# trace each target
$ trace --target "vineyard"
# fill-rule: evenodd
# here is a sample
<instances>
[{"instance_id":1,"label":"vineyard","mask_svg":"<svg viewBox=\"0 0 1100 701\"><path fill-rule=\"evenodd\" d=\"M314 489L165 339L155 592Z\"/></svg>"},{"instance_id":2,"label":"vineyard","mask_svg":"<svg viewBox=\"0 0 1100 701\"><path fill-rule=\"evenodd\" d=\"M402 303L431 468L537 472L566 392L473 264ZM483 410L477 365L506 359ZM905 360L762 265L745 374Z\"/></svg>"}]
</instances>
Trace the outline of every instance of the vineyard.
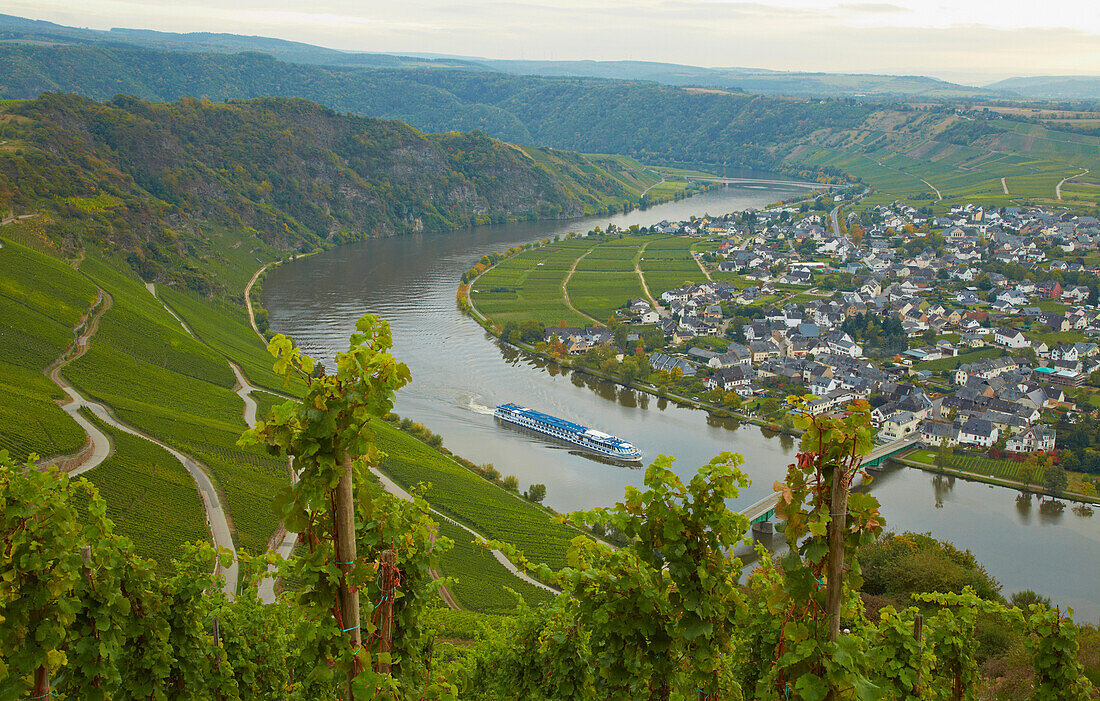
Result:
<instances>
[{"instance_id":1,"label":"vineyard","mask_svg":"<svg viewBox=\"0 0 1100 701\"><path fill-rule=\"evenodd\" d=\"M115 524L115 532L133 541L135 553L158 562L158 570L167 573L171 558L177 556L185 542L201 542L210 538L201 501L194 481L177 459L162 448L142 438L112 428L85 409L83 414L110 437L114 450L109 458L85 475L86 479L96 486L106 503L107 515Z\"/></svg>"},{"instance_id":2,"label":"vineyard","mask_svg":"<svg viewBox=\"0 0 1100 701\"><path fill-rule=\"evenodd\" d=\"M508 592L506 588L513 590L531 607L552 601L553 594L516 578L499 563L487 548L473 543L473 535L443 519L437 519L441 534L454 542L453 549L442 554L440 560L442 574L457 580L447 587L463 609L485 613L507 614L515 611L518 604L517 598Z\"/></svg>"},{"instance_id":3,"label":"vineyard","mask_svg":"<svg viewBox=\"0 0 1100 701\"><path fill-rule=\"evenodd\" d=\"M238 364L252 383L258 386L284 393L301 392L300 385L290 388L284 387L284 381L271 371L272 360L264 345L251 328L246 312L239 306L222 301L213 301L200 298L193 292L158 286L157 295L184 320L201 341Z\"/></svg>"},{"instance_id":4,"label":"vineyard","mask_svg":"<svg viewBox=\"0 0 1100 701\"><path fill-rule=\"evenodd\" d=\"M5 239L0 246L0 269L5 272L0 278L0 393L5 398L0 404L0 447L18 459L24 459L31 453L50 455L75 452L84 445L85 437L78 425L54 402L64 395L41 371L59 357L74 339L72 329L96 298L95 287L62 262Z\"/></svg>"}]
</instances>

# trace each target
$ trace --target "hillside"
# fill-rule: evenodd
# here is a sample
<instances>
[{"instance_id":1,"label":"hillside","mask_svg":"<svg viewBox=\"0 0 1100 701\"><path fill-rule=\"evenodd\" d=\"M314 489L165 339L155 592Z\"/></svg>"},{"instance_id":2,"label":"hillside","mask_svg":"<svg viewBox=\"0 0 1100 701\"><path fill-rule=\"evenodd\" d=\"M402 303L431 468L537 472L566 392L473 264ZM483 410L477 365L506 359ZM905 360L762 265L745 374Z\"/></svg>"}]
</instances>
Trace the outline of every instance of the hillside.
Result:
<instances>
[{"instance_id":1,"label":"hillside","mask_svg":"<svg viewBox=\"0 0 1100 701\"><path fill-rule=\"evenodd\" d=\"M476 133L421 134L405 124L340 114L304 100L270 98L224 105L190 98L165 106L121 97L104 104L71 95L47 94L33 101L5 105L0 125L0 209L44 213L44 236L70 251L90 242L127 252L132 266L147 280L173 280L207 293L217 287L209 271L211 229L231 227L274 249L307 251L324 244L515 219L571 217L634 205L641 191L575 154L520 149Z\"/></svg>"},{"instance_id":2,"label":"hillside","mask_svg":"<svg viewBox=\"0 0 1100 701\"><path fill-rule=\"evenodd\" d=\"M470 70L337 68L283 63L263 54L198 54L127 48L0 45L0 66L8 78L0 84L0 97L30 97L42 90L79 90L89 97L105 99L122 90L150 100L174 100L186 95L228 100L274 94L308 98L338 110L401 119L426 132L477 128L493 138L589 153L620 154L645 162L681 163L718 172L730 166L751 166L814 178L837 179L845 174L876 187L882 200L916 196L940 207L965 198L994 206L1031 202L1058 202L1057 183L1086 171L1100 172L1100 139L1093 135L1066 131L1078 123L1043 122L1010 112L928 103L876 105L840 99L820 100L753 95L731 90L678 87L655 83L591 78L523 76ZM625 176L603 170L608 162L562 155L559 151L527 149L532 158L562 161L554 171L602 195L584 201L588 211L638 200L638 166ZM1070 183L1061 202L1091 208L1100 200L1100 189L1090 182ZM618 182L586 182L593 164Z\"/></svg>"},{"instance_id":3,"label":"hillside","mask_svg":"<svg viewBox=\"0 0 1100 701\"><path fill-rule=\"evenodd\" d=\"M985 87L993 91L1014 93L1028 99L1039 100L1100 100L1100 76L1030 76L1009 78L991 84Z\"/></svg>"},{"instance_id":4,"label":"hillside","mask_svg":"<svg viewBox=\"0 0 1100 701\"><path fill-rule=\"evenodd\" d=\"M628 60L515 60L349 51L339 51L305 43L265 37L206 32L182 33L120 28L103 31L76 28L0 14L0 36L11 41L63 43L78 45L128 46L169 51L215 53L261 52L283 61L332 67L421 68L490 71L533 76L577 77L656 82L669 85L729 88L759 94L828 97L953 99L1004 96L1006 91L955 84L924 76L803 72L734 67L713 68L663 62Z\"/></svg>"}]
</instances>

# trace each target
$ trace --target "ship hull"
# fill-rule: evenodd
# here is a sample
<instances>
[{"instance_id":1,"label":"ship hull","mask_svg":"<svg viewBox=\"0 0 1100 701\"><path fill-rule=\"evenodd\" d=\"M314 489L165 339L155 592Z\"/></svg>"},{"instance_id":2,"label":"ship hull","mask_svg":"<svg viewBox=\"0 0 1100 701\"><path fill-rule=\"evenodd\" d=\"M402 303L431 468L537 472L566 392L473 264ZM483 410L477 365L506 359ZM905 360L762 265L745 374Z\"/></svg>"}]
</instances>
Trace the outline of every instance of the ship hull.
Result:
<instances>
[{"instance_id":1,"label":"ship hull","mask_svg":"<svg viewBox=\"0 0 1100 701\"><path fill-rule=\"evenodd\" d=\"M644 457L643 453L624 441L553 417L512 405L502 405L494 411L494 416L499 420L537 432L580 447L588 451L617 460L629 462L639 462Z\"/></svg>"}]
</instances>

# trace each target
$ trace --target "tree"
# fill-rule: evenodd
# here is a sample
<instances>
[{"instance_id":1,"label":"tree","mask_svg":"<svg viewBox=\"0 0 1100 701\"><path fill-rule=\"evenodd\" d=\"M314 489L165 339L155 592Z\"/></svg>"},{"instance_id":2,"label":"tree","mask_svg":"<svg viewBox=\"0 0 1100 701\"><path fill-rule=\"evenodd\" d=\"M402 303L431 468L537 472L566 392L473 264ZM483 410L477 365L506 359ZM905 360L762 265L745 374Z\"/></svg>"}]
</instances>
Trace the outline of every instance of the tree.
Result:
<instances>
[{"instance_id":1,"label":"tree","mask_svg":"<svg viewBox=\"0 0 1100 701\"><path fill-rule=\"evenodd\" d=\"M951 464L954 452L953 448L947 444L946 440L942 440L940 445L934 458L934 464L942 474Z\"/></svg>"},{"instance_id":2,"label":"tree","mask_svg":"<svg viewBox=\"0 0 1100 701\"><path fill-rule=\"evenodd\" d=\"M1049 493L1054 497L1058 497L1062 495L1068 486L1068 478L1064 469L1059 465L1055 465L1047 468L1044 477L1044 486Z\"/></svg>"},{"instance_id":3,"label":"tree","mask_svg":"<svg viewBox=\"0 0 1100 701\"><path fill-rule=\"evenodd\" d=\"M541 503L544 499L546 495L546 488L545 484L532 484L524 496L530 501L534 503Z\"/></svg>"},{"instance_id":4,"label":"tree","mask_svg":"<svg viewBox=\"0 0 1100 701\"><path fill-rule=\"evenodd\" d=\"M507 475L504 479L502 483L506 490L513 491L513 492L518 491L518 480L516 476L512 475Z\"/></svg>"}]
</instances>

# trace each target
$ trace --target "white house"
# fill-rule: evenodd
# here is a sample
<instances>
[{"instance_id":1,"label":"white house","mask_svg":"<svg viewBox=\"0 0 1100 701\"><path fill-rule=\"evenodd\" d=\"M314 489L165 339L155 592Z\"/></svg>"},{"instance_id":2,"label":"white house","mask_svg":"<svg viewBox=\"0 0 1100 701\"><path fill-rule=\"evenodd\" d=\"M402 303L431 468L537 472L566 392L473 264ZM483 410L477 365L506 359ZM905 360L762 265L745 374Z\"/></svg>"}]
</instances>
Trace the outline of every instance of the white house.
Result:
<instances>
[{"instance_id":1,"label":"white house","mask_svg":"<svg viewBox=\"0 0 1100 701\"><path fill-rule=\"evenodd\" d=\"M1012 349L1016 349L1028 347L1029 343L1025 336L1018 329L1002 329L994 330L994 343Z\"/></svg>"},{"instance_id":2,"label":"white house","mask_svg":"<svg viewBox=\"0 0 1100 701\"><path fill-rule=\"evenodd\" d=\"M1021 453L1029 453L1039 451L1047 452L1055 450L1056 436L1054 429L1043 426L1035 426L1007 439L1006 444L1006 449L1012 452Z\"/></svg>"},{"instance_id":3,"label":"white house","mask_svg":"<svg viewBox=\"0 0 1100 701\"><path fill-rule=\"evenodd\" d=\"M959 444L973 445L985 448L991 447L997 440L999 436L999 430L988 420L970 417L959 430Z\"/></svg>"}]
</instances>

